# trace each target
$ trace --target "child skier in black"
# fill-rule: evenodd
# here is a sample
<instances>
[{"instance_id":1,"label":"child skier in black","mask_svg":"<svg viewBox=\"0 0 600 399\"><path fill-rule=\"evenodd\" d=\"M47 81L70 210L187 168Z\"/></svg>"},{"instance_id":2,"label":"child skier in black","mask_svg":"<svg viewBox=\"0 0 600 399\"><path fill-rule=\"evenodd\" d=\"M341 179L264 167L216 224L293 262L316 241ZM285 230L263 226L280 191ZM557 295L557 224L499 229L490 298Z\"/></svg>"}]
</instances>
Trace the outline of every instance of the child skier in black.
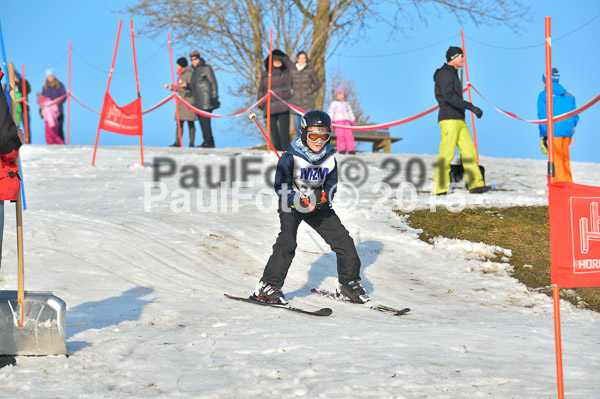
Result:
<instances>
[{"instance_id":1,"label":"child skier in black","mask_svg":"<svg viewBox=\"0 0 600 399\"><path fill-rule=\"evenodd\" d=\"M369 298L360 282L360 260L353 241L349 234L332 208L330 202L333 198L338 180L337 163L334 156L335 151L329 143L331 130L331 119L327 113L317 110L306 112L301 121L301 137L295 140L281 157L277 166L274 187L280 198L279 214L281 229L261 279L257 285L253 298L267 303L287 304L282 289L287 273L295 254L297 230L303 220L321 236L336 254L337 258L338 284L336 294L357 303L366 303Z\"/></svg>"}]
</instances>

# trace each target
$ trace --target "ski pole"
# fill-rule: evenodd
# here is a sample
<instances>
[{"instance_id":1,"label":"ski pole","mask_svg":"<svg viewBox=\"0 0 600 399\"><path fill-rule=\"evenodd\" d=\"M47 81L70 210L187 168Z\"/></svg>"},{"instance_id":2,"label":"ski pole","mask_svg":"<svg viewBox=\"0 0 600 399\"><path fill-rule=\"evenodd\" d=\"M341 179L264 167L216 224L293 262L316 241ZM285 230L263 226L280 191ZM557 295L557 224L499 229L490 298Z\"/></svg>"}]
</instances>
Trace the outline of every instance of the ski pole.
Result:
<instances>
[{"instance_id":1,"label":"ski pole","mask_svg":"<svg viewBox=\"0 0 600 399\"><path fill-rule=\"evenodd\" d=\"M268 144L274 151L278 158L280 158L280 156L274 147L272 143L264 131L259 123L256 118L256 113L249 111L250 115L249 114L249 119L253 119L256 124L265 138ZM301 192L301 189L293 177L292 181L298 190L299 195L300 193L301 200L308 208L312 212L315 208L315 206L311 204L309 198Z\"/></svg>"}]
</instances>

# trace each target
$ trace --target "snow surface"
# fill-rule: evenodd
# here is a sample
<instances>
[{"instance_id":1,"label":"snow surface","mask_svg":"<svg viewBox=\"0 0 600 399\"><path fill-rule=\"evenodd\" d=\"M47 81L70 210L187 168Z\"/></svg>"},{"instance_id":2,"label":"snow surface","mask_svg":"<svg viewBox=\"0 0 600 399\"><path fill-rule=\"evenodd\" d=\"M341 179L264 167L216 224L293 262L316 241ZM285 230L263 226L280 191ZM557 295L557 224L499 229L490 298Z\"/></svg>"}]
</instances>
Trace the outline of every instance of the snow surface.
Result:
<instances>
[{"instance_id":1,"label":"snow surface","mask_svg":"<svg viewBox=\"0 0 600 399\"><path fill-rule=\"evenodd\" d=\"M411 307L409 316L395 317L310 294L312 286L333 290L336 273L335 257L321 238L303 224L298 233L298 249L283 290L295 305L309 308L332 307L333 316L320 318L228 300L223 294L249 295L258 281L279 230L277 212L259 210L268 207L272 189L263 180L277 158L260 150L145 148L146 166L141 166L137 147L99 147L95 168L91 166L93 148L86 146L30 146L22 150L27 209L24 215L26 290L50 290L67 302L67 356L19 357L16 366L0 369L1 397L38 398L263 398L546 398L557 397L552 298L529 290L509 276L511 251L483 244L437 237L431 244L418 240L417 233L392 209L413 207L444 212L466 206L547 205L545 161L481 157L487 180L497 190L475 197L462 188L442 199L429 196L434 155L391 154L338 155L339 162L357 158L370 174L353 201L348 190L341 191L333 206L354 239L362 261L363 282L373 300L395 307ZM565 389L567 398L599 398L600 315L562 302L561 306ZM241 159L253 159L253 168L265 172L248 178L253 187L241 189L248 196L237 204L219 192L211 212L206 172L211 165L214 181L220 164L229 177L234 165L239 180ZM417 157L427 165L427 182L409 202L410 187L402 186L405 194L375 184L387 178L395 161L403 167ZM16 289L16 242L13 205L7 203L3 261L0 277L0 289ZM600 186L600 164L573 163L574 179L580 183ZM167 186L151 189L154 165L164 168L168 157L177 161L177 174L160 180ZM182 190L181 184L197 170L201 188ZM403 169L392 181L405 181ZM163 193L167 199L149 201Z\"/></svg>"}]
</instances>

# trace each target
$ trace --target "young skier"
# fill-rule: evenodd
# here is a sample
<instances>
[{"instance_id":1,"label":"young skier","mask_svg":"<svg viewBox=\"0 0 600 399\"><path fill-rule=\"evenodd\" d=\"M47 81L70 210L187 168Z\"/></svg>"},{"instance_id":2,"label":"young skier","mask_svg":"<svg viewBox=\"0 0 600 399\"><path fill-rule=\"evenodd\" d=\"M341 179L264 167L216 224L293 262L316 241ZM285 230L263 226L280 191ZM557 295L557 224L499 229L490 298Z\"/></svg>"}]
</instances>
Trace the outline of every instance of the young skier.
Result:
<instances>
[{"instance_id":1,"label":"young skier","mask_svg":"<svg viewBox=\"0 0 600 399\"><path fill-rule=\"evenodd\" d=\"M328 114L318 109L306 113L302 118L300 128L301 136L295 140L281 157L277 165L274 187L280 199L279 212L281 230L273 247L273 253L269 259L252 298L263 302L277 304L287 304L282 288L297 247L296 237L299 224L304 221L320 235L336 254L337 258L338 281L336 291L338 295L357 303L366 303L369 298L360 282L360 260L352 239L331 206L338 179L337 163L334 156L335 151L329 143L331 130L331 120Z\"/></svg>"}]
</instances>

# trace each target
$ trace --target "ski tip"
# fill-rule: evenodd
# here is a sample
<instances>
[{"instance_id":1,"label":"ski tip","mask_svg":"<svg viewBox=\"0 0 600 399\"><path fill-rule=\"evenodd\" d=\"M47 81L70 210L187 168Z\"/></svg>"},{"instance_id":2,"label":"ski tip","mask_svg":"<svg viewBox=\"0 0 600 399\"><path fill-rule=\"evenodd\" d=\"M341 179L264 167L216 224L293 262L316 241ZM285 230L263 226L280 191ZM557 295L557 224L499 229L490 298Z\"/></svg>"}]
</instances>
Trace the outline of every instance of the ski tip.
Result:
<instances>
[{"instance_id":1,"label":"ski tip","mask_svg":"<svg viewBox=\"0 0 600 399\"><path fill-rule=\"evenodd\" d=\"M330 308L323 308L319 310L316 312L320 315L326 316L330 316L333 312L334 311Z\"/></svg>"}]
</instances>

